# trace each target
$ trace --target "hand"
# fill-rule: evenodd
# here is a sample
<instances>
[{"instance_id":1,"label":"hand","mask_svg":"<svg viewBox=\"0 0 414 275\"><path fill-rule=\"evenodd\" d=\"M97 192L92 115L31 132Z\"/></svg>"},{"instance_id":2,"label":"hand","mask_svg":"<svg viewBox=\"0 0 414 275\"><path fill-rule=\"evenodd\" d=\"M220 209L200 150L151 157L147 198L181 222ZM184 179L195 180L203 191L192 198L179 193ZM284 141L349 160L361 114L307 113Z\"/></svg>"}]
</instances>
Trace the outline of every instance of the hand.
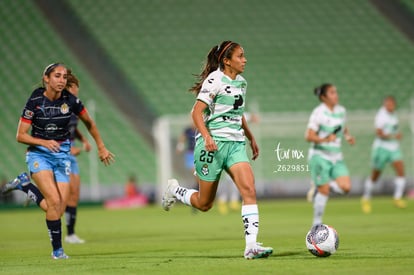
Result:
<instances>
[{"instance_id":1,"label":"hand","mask_svg":"<svg viewBox=\"0 0 414 275\"><path fill-rule=\"evenodd\" d=\"M114 157L116 156L106 149L106 147L100 147L102 148L98 149L98 154L100 159L105 165L106 166L110 165L111 163L115 161Z\"/></svg>"},{"instance_id":2,"label":"hand","mask_svg":"<svg viewBox=\"0 0 414 275\"><path fill-rule=\"evenodd\" d=\"M211 151L216 151L218 149L216 144L214 140L211 136L208 136L204 138L205 144L205 146L206 150L210 152Z\"/></svg>"},{"instance_id":3,"label":"hand","mask_svg":"<svg viewBox=\"0 0 414 275\"><path fill-rule=\"evenodd\" d=\"M77 156L81 153L82 149L78 147L73 147L75 146L71 147L71 153L73 156Z\"/></svg>"},{"instance_id":4,"label":"hand","mask_svg":"<svg viewBox=\"0 0 414 275\"><path fill-rule=\"evenodd\" d=\"M259 154L259 148L254 138L250 141L250 145L252 150L252 160L256 160L258 158Z\"/></svg>"},{"instance_id":5,"label":"hand","mask_svg":"<svg viewBox=\"0 0 414 275\"><path fill-rule=\"evenodd\" d=\"M331 134L325 138L326 143L327 142L330 142L335 141L337 137L336 136L335 134Z\"/></svg>"},{"instance_id":6,"label":"hand","mask_svg":"<svg viewBox=\"0 0 414 275\"><path fill-rule=\"evenodd\" d=\"M354 137L350 135L346 135L345 138L345 139L350 145L354 145L355 143L355 139Z\"/></svg>"},{"instance_id":7,"label":"hand","mask_svg":"<svg viewBox=\"0 0 414 275\"><path fill-rule=\"evenodd\" d=\"M53 140L44 140L42 146L47 148L48 149L52 152L55 153L60 151L60 145L57 141Z\"/></svg>"},{"instance_id":8,"label":"hand","mask_svg":"<svg viewBox=\"0 0 414 275\"><path fill-rule=\"evenodd\" d=\"M83 141L83 148L86 152L90 152L91 150L91 145L88 140L84 140L86 141Z\"/></svg>"}]
</instances>

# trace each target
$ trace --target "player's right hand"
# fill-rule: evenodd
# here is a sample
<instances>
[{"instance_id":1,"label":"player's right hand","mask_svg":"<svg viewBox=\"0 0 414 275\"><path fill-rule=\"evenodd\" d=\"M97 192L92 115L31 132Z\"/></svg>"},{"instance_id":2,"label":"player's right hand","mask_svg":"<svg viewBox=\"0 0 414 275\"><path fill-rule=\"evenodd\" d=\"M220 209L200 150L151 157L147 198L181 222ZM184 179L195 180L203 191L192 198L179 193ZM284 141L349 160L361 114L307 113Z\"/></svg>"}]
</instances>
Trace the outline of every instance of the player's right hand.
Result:
<instances>
[{"instance_id":1,"label":"player's right hand","mask_svg":"<svg viewBox=\"0 0 414 275\"><path fill-rule=\"evenodd\" d=\"M57 141L53 140L43 140L43 142L42 146L47 148L48 149L52 152L55 153L60 151L60 145Z\"/></svg>"},{"instance_id":2,"label":"player's right hand","mask_svg":"<svg viewBox=\"0 0 414 275\"><path fill-rule=\"evenodd\" d=\"M106 167L115 161L115 155L108 150L107 149L106 147L100 147L102 148L98 148L98 155L100 159L104 164Z\"/></svg>"},{"instance_id":3,"label":"player's right hand","mask_svg":"<svg viewBox=\"0 0 414 275\"><path fill-rule=\"evenodd\" d=\"M326 141L329 142L335 141L337 137L336 136L335 134L330 134L327 138L326 136Z\"/></svg>"},{"instance_id":4,"label":"player's right hand","mask_svg":"<svg viewBox=\"0 0 414 275\"><path fill-rule=\"evenodd\" d=\"M217 146L214 140L211 136L206 136L204 139L205 145L205 149L210 152L211 151L215 151L217 150Z\"/></svg>"}]
</instances>

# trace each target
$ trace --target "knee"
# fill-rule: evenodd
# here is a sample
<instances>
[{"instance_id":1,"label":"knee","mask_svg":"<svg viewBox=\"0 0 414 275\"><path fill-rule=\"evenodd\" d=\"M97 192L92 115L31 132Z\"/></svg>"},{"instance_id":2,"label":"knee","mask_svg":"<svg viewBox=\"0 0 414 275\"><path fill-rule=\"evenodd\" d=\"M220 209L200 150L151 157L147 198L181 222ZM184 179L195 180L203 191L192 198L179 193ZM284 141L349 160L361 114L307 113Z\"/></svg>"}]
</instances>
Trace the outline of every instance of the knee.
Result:
<instances>
[{"instance_id":1,"label":"knee","mask_svg":"<svg viewBox=\"0 0 414 275\"><path fill-rule=\"evenodd\" d=\"M213 203L207 203L209 204L200 205L197 209L203 212L207 212L208 211L213 207Z\"/></svg>"},{"instance_id":2,"label":"knee","mask_svg":"<svg viewBox=\"0 0 414 275\"><path fill-rule=\"evenodd\" d=\"M61 211L61 206L62 202L60 198L56 198L52 197L54 198L47 198L46 201L48 208L49 209L53 209L59 212Z\"/></svg>"},{"instance_id":3,"label":"knee","mask_svg":"<svg viewBox=\"0 0 414 275\"><path fill-rule=\"evenodd\" d=\"M342 188L342 189L346 194L350 192L351 188L351 184L346 184L348 185L344 185Z\"/></svg>"},{"instance_id":4,"label":"knee","mask_svg":"<svg viewBox=\"0 0 414 275\"><path fill-rule=\"evenodd\" d=\"M326 196L329 196L330 192L330 188L329 184L323 184L325 185L318 186L317 190L318 192L319 193Z\"/></svg>"}]
</instances>

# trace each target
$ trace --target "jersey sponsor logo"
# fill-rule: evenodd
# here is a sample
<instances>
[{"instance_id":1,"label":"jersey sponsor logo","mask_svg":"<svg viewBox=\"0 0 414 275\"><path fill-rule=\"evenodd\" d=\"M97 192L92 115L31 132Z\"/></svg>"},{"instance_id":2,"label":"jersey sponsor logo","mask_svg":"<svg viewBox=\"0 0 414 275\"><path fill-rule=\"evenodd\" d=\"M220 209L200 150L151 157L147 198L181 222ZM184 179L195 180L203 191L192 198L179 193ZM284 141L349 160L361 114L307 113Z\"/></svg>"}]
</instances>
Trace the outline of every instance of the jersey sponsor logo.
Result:
<instances>
[{"instance_id":1,"label":"jersey sponsor logo","mask_svg":"<svg viewBox=\"0 0 414 275\"><path fill-rule=\"evenodd\" d=\"M205 93L209 93L210 91L207 89L203 89L199 92L203 94Z\"/></svg>"},{"instance_id":2,"label":"jersey sponsor logo","mask_svg":"<svg viewBox=\"0 0 414 275\"><path fill-rule=\"evenodd\" d=\"M69 106L65 103L62 105L61 106L60 110L62 114L67 114L69 111Z\"/></svg>"},{"instance_id":3,"label":"jersey sponsor logo","mask_svg":"<svg viewBox=\"0 0 414 275\"><path fill-rule=\"evenodd\" d=\"M56 131L58 128L56 124L50 123L52 124L48 124L45 126L45 130L48 131Z\"/></svg>"}]
</instances>

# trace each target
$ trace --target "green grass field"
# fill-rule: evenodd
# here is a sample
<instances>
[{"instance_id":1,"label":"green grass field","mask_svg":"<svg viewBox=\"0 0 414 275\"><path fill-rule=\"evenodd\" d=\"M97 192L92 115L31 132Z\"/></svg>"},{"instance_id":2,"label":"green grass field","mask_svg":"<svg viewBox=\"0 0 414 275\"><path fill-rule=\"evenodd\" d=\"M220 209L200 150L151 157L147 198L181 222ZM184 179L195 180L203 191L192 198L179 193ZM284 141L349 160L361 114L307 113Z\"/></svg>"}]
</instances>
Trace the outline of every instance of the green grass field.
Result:
<instances>
[{"instance_id":1,"label":"green grass field","mask_svg":"<svg viewBox=\"0 0 414 275\"><path fill-rule=\"evenodd\" d=\"M392 207L390 198L375 198L373 202L374 211L370 216L360 213L359 200L355 198L331 198L325 216L325 222L335 227L340 235L340 244L337 253L328 258L316 258L306 250L304 240L306 233L310 226L312 206L303 200L285 200L263 201L259 203L260 214L260 229L259 238L265 245L274 247L274 253L270 258L248 261L243 258L244 242L240 213L231 213L225 216L219 214L216 208L206 213L192 214L189 208L179 205L174 207L171 212L164 212L158 205L141 209L119 210L105 210L99 207L81 207L78 213L77 233L88 242L83 245L64 245L65 251L71 258L67 260L55 261L50 258L51 249L45 225L44 214L37 209L0 210L0 274L307 274L311 273L328 274L414 274L414 204L409 200L409 208L403 210Z\"/></svg>"}]
</instances>

